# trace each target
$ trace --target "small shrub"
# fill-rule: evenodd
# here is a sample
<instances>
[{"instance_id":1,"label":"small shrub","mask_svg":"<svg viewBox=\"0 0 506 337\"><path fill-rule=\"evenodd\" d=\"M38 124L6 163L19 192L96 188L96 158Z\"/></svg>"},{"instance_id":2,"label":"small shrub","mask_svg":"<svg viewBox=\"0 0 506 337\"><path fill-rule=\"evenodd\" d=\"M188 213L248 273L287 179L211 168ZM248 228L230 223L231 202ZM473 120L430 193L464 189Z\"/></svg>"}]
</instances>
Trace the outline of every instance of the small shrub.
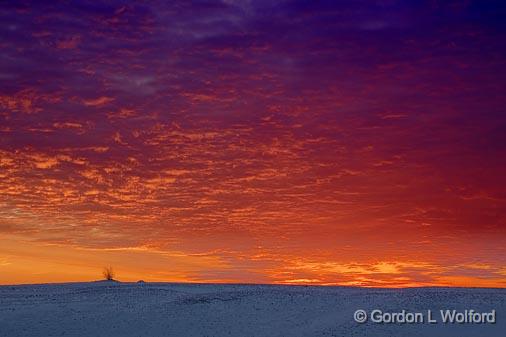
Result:
<instances>
[{"instance_id":1,"label":"small shrub","mask_svg":"<svg viewBox=\"0 0 506 337\"><path fill-rule=\"evenodd\" d=\"M115 274L113 269L110 265L109 267L104 267L103 271L103 275L106 280L110 281L114 280Z\"/></svg>"}]
</instances>

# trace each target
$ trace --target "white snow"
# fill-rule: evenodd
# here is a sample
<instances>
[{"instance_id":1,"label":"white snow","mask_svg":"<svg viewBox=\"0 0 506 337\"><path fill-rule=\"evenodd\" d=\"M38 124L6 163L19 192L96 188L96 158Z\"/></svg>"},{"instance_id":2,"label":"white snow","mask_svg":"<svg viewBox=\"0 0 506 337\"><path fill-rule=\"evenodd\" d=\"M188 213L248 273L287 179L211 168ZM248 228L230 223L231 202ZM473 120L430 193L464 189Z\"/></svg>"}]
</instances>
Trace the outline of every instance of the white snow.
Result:
<instances>
[{"instance_id":1,"label":"white snow","mask_svg":"<svg viewBox=\"0 0 506 337\"><path fill-rule=\"evenodd\" d=\"M299 336L303 337L336 336L506 336L506 289L421 288L405 289L374 289L343 287L196 284L91 282L62 284L8 286L0 286L0 337L29 336L178 336L234 336ZM439 315L439 309L448 309L484 311L496 310L497 324L381 324L369 322L360 324L353 321L353 313L358 309L370 310L379 309L385 312L398 312L402 310L426 312L429 308Z\"/></svg>"}]
</instances>

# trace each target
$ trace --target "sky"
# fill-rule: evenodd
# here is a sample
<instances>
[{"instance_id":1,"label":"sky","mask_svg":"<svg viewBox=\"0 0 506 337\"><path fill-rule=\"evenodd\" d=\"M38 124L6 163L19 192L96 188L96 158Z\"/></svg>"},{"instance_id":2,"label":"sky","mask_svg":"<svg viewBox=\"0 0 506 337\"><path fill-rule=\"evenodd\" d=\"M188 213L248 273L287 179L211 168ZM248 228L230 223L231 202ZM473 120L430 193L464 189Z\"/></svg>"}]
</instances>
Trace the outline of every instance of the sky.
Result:
<instances>
[{"instance_id":1,"label":"sky","mask_svg":"<svg viewBox=\"0 0 506 337\"><path fill-rule=\"evenodd\" d=\"M119 280L344 285L378 287L447 286L506 287L506 38L505 5L498 1L237 1L176 1L133 2L123 1L2 2L0 11L0 284L87 281L100 279L103 266L113 266Z\"/></svg>"}]
</instances>

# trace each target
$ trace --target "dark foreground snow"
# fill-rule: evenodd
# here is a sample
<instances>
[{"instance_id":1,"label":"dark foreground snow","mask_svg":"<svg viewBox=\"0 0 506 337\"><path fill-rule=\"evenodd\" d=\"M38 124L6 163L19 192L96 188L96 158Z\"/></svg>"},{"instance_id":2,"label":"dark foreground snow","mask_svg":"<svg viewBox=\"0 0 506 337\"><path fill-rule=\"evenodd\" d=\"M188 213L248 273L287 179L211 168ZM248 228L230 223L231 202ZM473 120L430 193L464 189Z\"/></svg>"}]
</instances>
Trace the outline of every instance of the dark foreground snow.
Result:
<instances>
[{"instance_id":1,"label":"dark foreground snow","mask_svg":"<svg viewBox=\"0 0 506 337\"><path fill-rule=\"evenodd\" d=\"M12 286L0 286L0 336L106 336L110 337L147 336L234 336L299 336L303 337L338 336L506 336L506 289L421 288L403 290L289 286L177 284L149 283L142 284L128 283L95 282L67 284ZM487 311L496 310L496 324L381 324L369 322L361 324L354 322L353 313L358 309L371 310L378 309L384 312L398 312L403 310L426 313L430 309L435 317L440 321L440 309Z\"/></svg>"}]
</instances>

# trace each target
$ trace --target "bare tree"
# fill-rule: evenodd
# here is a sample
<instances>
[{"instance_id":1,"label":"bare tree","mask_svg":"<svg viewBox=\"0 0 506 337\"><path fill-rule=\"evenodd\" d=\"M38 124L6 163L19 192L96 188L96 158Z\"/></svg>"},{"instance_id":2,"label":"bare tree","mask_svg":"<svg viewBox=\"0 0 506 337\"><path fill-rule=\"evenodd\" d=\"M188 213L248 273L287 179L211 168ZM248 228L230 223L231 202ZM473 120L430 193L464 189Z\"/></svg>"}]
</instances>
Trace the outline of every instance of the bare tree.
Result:
<instances>
[{"instance_id":1,"label":"bare tree","mask_svg":"<svg viewBox=\"0 0 506 337\"><path fill-rule=\"evenodd\" d=\"M113 269L110 265L109 267L104 267L103 271L102 273L105 279L110 281L113 280L114 280L115 274Z\"/></svg>"}]
</instances>

